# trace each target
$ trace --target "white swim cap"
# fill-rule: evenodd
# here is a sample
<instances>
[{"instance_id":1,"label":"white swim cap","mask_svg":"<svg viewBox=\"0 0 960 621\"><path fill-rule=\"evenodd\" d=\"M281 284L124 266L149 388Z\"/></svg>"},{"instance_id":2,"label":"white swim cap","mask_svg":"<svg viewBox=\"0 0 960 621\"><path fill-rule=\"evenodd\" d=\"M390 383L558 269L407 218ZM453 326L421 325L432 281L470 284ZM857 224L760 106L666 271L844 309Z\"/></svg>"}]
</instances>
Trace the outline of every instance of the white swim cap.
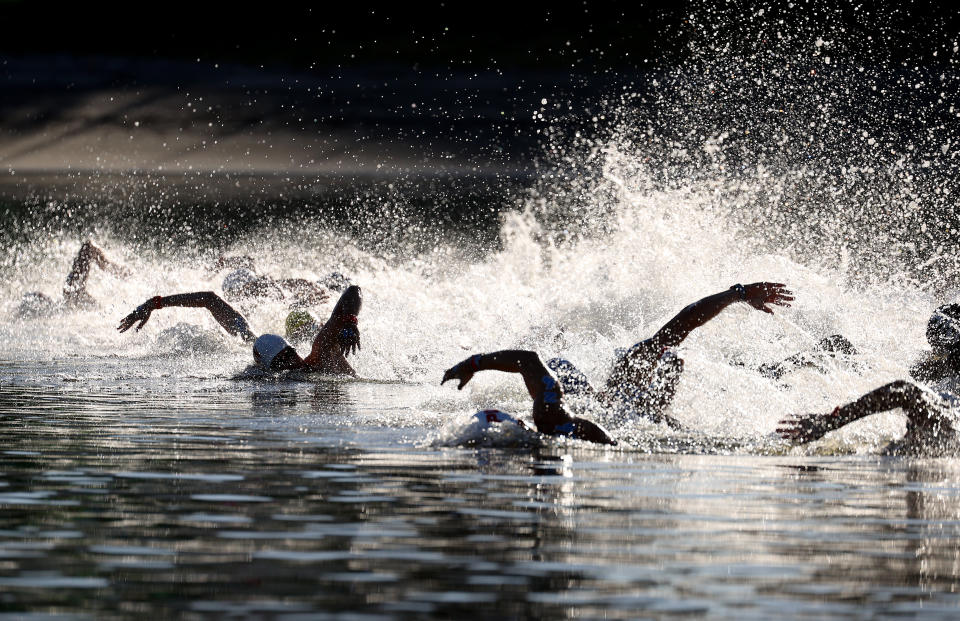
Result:
<instances>
[{"instance_id":1,"label":"white swim cap","mask_svg":"<svg viewBox=\"0 0 960 621\"><path fill-rule=\"evenodd\" d=\"M232 271L224 278L222 286L224 293L233 293L238 292L244 287L256 281L257 277L255 273L249 269L245 268L239 268Z\"/></svg>"},{"instance_id":2,"label":"white swim cap","mask_svg":"<svg viewBox=\"0 0 960 621\"><path fill-rule=\"evenodd\" d=\"M270 370L270 366L274 358L285 349L290 346L283 338L277 335L270 334L266 334L257 338L253 346L254 356L257 364L266 370Z\"/></svg>"}]
</instances>

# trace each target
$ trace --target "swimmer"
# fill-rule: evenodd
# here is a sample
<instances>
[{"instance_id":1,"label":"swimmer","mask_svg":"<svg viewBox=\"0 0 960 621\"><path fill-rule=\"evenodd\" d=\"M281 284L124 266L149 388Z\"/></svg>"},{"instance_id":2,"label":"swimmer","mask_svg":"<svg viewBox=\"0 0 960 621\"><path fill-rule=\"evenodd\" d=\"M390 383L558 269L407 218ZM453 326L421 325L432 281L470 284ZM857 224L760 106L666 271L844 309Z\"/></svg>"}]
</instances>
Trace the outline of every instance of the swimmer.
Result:
<instances>
[{"instance_id":1,"label":"swimmer","mask_svg":"<svg viewBox=\"0 0 960 621\"><path fill-rule=\"evenodd\" d=\"M827 359L836 359L855 356L859 353L854 345L842 335L835 334L823 338L816 344L812 350L797 353L777 363L769 363L761 365L758 370L763 375L769 378L779 380L785 375L801 368L813 368L823 373L829 368L827 363Z\"/></svg>"},{"instance_id":2,"label":"swimmer","mask_svg":"<svg viewBox=\"0 0 960 621\"><path fill-rule=\"evenodd\" d=\"M472 357L447 370L442 383L451 379L461 379L460 389L476 371L488 368L521 374L534 401L534 421L539 431L549 434L557 433L557 425L574 425L560 431L580 438L603 443L610 437L594 424L571 418L560 406L538 413L537 395L542 392L560 399L562 392L593 398L608 408L627 411L679 429L681 424L664 411L673 399L683 368L683 360L673 351L694 330L711 320L730 304L742 301L761 311L772 314L771 305L789 306L794 297L783 284L760 282L744 286L738 284L725 291L707 297L687 306L668 322L652 337L636 344L619 355L604 390L598 391L591 386L584 374L568 361L556 357L546 364L556 375L556 379L543 367L538 356L532 352L521 352L531 359L521 364L502 352L492 361L488 361L488 356ZM514 357L519 352L509 352Z\"/></svg>"},{"instance_id":3,"label":"swimmer","mask_svg":"<svg viewBox=\"0 0 960 621\"><path fill-rule=\"evenodd\" d=\"M602 427L586 419L571 416L562 406L562 389L535 352L519 350L505 350L488 354L477 354L448 369L442 378L441 385L450 380L458 380L458 389L462 389L479 370L495 370L520 374L533 400L533 417L537 430L548 435L562 435L600 444L613 445L617 444Z\"/></svg>"},{"instance_id":4,"label":"swimmer","mask_svg":"<svg viewBox=\"0 0 960 621\"><path fill-rule=\"evenodd\" d=\"M90 240L83 242L69 273L62 294L62 301L57 301L41 292L32 292L25 294L17 310L18 315L26 317L47 316L63 309L71 310L86 309L96 306L96 300L85 290L91 266L95 264L102 270L119 277L126 277L130 275L129 270L108 260L102 250L95 246Z\"/></svg>"},{"instance_id":5,"label":"swimmer","mask_svg":"<svg viewBox=\"0 0 960 621\"><path fill-rule=\"evenodd\" d=\"M960 304L952 303L938 307L927 322L926 337L931 349L923 354L920 360L910 368L910 374L916 381L927 384L956 383L960 375Z\"/></svg>"},{"instance_id":6,"label":"swimmer","mask_svg":"<svg viewBox=\"0 0 960 621\"><path fill-rule=\"evenodd\" d=\"M899 408L907 415L906 433L902 439L890 443L884 450L885 454L926 456L955 455L959 452L955 414L960 406L960 398L949 392L936 393L929 389L905 380L899 380L887 384L871 391L852 402L836 408L829 414L806 414L791 416L780 421L776 430L779 435L790 442L807 443L820 439L828 433L869 415Z\"/></svg>"},{"instance_id":7,"label":"swimmer","mask_svg":"<svg viewBox=\"0 0 960 621\"><path fill-rule=\"evenodd\" d=\"M910 374L920 385L902 379L880 387L849 404L837 408L829 415L798 415L781 420L777 432L785 439L801 443L808 443L821 438L828 432L875 413L900 408L907 414L907 431L903 439L888 446L884 452L891 454L902 453L920 455L957 454L960 450L956 434L955 413L959 411L958 383L960 379L960 304L947 304L936 309L928 322L926 336L931 348L910 370Z\"/></svg>"},{"instance_id":8,"label":"swimmer","mask_svg":"<svg viewBox=\"0 0 960 621\"><path fill-rule=\"evenodd\" d=\"M360 336L357 317L362 305L362 293L360 287L353 285L344 290L327 321L318 330L313 340L311 353L303 358L280 335L266 334L258 337L252 333L245 319L233 308L213 292L202 292L178 294L169 296L154 296L121 320L117 330L124 332L138 322L137 331L148 321L153 311L169 307L199 307L208 309L213 317L228 333L253 343L253 355L255 363L264 370L275 372L296 369L340 375L356 376L355 372L346 359L346 355L356 353L360 348Z\"/></svg>"},{"instance_id":9,"label":"swimmer","mask_svg":"<svg viewBox=\"0 0 960 621\"><path fill-rule=\"evenodd\" d=\"M225 298L231 301L237 301L257 299L271 299L277 301L289 300L291 308L302 308L319 305L329 299L329 291L341 292L351 284L349 279L338 272L333 272L317 282L301 278L289 278L277 279L256 273L253 260L250 256L219 256L213 266L213 270L232 269L223 280L222 288Z\"/></svg>"},{"instance_id":10,"label":"swimmer","mask_svg":"<svg viewBox=\"0 0 960 621\"><path fill-rule=\"evenodd\" d=\"M931 349L922 354L920 360L912 365L909 371L910 375L916 382L928 385L934 385L945 382L960 382L960 304L954 303L940 306L933 313L928 321L926 337ZM802 367L812 367L822 372L826 371L826 358L840 359L857 355L859 353L854 345L842 335L837 334L823 338L810 352L800 352L778 363L764 364L759 367L760 373L773 379L779 379L784 375Z\"/></svg>"},{"instance_id":11,"label":"swimmer","mask_svg":"<svg viewBox=\"0 0 960 621\"><path fill-rule=\"evenodd\" d=\"M289 300L291 308L299 308L318 305L326 301L329 297L328 291L316 283L300 278L275 279L268 276L260 275L247 268L237 268L229 273L223 280L222 289L226 298L232 301L238 301L256 299L269 299L277 301Z\"/></svg>"}]
</instances>

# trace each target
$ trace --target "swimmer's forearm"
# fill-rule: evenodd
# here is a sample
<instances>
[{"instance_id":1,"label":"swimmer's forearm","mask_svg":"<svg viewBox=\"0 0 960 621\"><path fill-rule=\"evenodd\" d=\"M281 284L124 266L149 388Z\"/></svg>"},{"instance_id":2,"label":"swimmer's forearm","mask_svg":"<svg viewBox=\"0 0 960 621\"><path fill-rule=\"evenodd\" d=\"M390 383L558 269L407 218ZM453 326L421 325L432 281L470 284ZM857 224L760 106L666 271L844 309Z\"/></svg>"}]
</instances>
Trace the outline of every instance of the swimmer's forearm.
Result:
<instances>
[{"instance_id":1,"label":"swimmer's forearm","mask_svg":"<svg viewBox=\"0 0 960 621\"><path fill-rule=\"evenodd\" d=\"M213 292L205 291L161 296L157 296L150 301L155 309L170 307L200 307L208 309L216 321L229 333L234 336L238 336L247 340L252 340L256 338L250 330L245 319L234 309Z\"/></svg>"},{"instance_id":2,"label":"swimmer's forearm","mask_svg":"<svg viewBox=\"0 0 960 621\"><path fill-rule=\"evenodd\" d=\"M536 353L528 350L502 350L484 354L477 354L465 360L460 364L469 364L473 371L490 370L518 373L531 372L536 372L545 368Z\"/></svg>"},{"instance_id":3,"label":"swimmer's forearm","mask_svg":"<svg viewBox=\"0 0 960 621\"><path fill-rule=\"evenodd\" d=\"M914 423L924 424L929 421L944 419L942 415L928 399L928 393L912 382L898 380L882 386L867 393L851 403L838 407L829 415L825 417L824 424L831 430L839 428L873 414L901 408Z\"/></svg>"},{"instance_id":4,"label":"swimmer's forearm","mask_svg":"<svg viewBox=\"0 0 960 621\"><path fill-rule=\"evenodd\" d=\"M535 399L543 392L543 378L551 375L535 352L524 350L503 350L485 354L477 354L460 362L445 373L442 382L456 378L461 379L458 388L462 388L476 372L490 370L520 374L531 396Z\"/></svg>"},{"instance_id":5,"label":"swimmer's forearm","mask_svg":"<svg viewBox=\"0 0 960 621\"><path fill-rule=\"evenodd\" d=\"M458 363L445 371L441 384L454 379L459 380L458 389L462 389L470 380L474 374L480 371L491 370L521 374L529 392L534 397L542 391L542 377L549 375L549 371L544 366L535 352L523 350L503 350L485 354L476 354Z\"/></svg>"},{"instance_id":6,"label":"swimmer's forearm","mask_svg":"<svg viewBox=\"0 0 960 621\"><path fill-rule=\"evenodd\" d=\"M742 299L739 293L732 288L719 293L708 296L689 305L683 309L658 331L654 338L664 347L672 347L678 345L694 330L710 321L729 305Z\"/></svg>"},{"instance_id":7,"label":"swimmer's forearm","mask_svg":"<svg viewBox=\"0 0 960 621\"><path fill-rule=\"evenodd\" d=\"M157 296L156 299L158 304L157 308L174 307L199 307L210 308L221 304L230 308L221 298L211 291L204 291L202 292L196 292L177 294L166 296Z\"/></svg>"}]
</instances>

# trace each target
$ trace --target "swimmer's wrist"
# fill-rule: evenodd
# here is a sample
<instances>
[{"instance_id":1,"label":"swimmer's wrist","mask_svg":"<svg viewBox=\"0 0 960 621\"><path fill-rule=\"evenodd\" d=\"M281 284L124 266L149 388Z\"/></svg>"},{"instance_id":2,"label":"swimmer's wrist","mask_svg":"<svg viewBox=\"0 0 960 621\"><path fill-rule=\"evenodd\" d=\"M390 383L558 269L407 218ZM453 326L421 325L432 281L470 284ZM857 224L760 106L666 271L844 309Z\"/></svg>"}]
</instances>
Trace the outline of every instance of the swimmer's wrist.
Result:
<instances>
[{"instance_id":1,"label":"swimmer's wrist","mask_svg":"<svg viewBox=\"0 0 960 621\"><path fill-rule=\"evenodd\" d=\"M740 301L745 301L747 298L745 287L742 284L738 283L729 288L730 291L735 293Z\"/></svg>"},{"instance_id":2,"label":"swimmer's wrist","mask_svg":"<svg viewBox=\"0 0 960 621\"><path fill-rule=\"evenodd\" d=\"M146 301L135 309L135 312L141 314L145 313L149 313L153 311L161 308L161 302L162 298L159 296L154 296Z\"/></svg>"}]
</instances>

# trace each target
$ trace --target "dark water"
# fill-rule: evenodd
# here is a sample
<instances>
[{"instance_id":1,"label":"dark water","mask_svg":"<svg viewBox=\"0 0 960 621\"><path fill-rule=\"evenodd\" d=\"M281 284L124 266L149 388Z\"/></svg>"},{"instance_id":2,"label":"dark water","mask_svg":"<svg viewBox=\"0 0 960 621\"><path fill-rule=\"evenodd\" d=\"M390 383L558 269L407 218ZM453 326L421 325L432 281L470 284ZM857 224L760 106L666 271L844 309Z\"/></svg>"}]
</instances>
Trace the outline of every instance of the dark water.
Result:
<instances>
[{"instance_id":1,"label":"dark water","mask_svg":"<svg viewBox=\"0 0 960 621\"><path fill-rule=\"evenodd\" d=\"M73 383L48 372L50 364L4 362L0 410L0 610L9 614L102 618L242 617L265 618L678 618L955 618L960 605L956 590L960 561L960 472L953 461L911 461L861 457L652 455L625 449L610 452L572 444L548 444L535 448L445 448L435 445L437 422L404 409L421 385L336 381L260 383L213 378L137 379L109 360L73 360L72 369L100 370L102 380Z\"/></svg>"}]
</instances>

